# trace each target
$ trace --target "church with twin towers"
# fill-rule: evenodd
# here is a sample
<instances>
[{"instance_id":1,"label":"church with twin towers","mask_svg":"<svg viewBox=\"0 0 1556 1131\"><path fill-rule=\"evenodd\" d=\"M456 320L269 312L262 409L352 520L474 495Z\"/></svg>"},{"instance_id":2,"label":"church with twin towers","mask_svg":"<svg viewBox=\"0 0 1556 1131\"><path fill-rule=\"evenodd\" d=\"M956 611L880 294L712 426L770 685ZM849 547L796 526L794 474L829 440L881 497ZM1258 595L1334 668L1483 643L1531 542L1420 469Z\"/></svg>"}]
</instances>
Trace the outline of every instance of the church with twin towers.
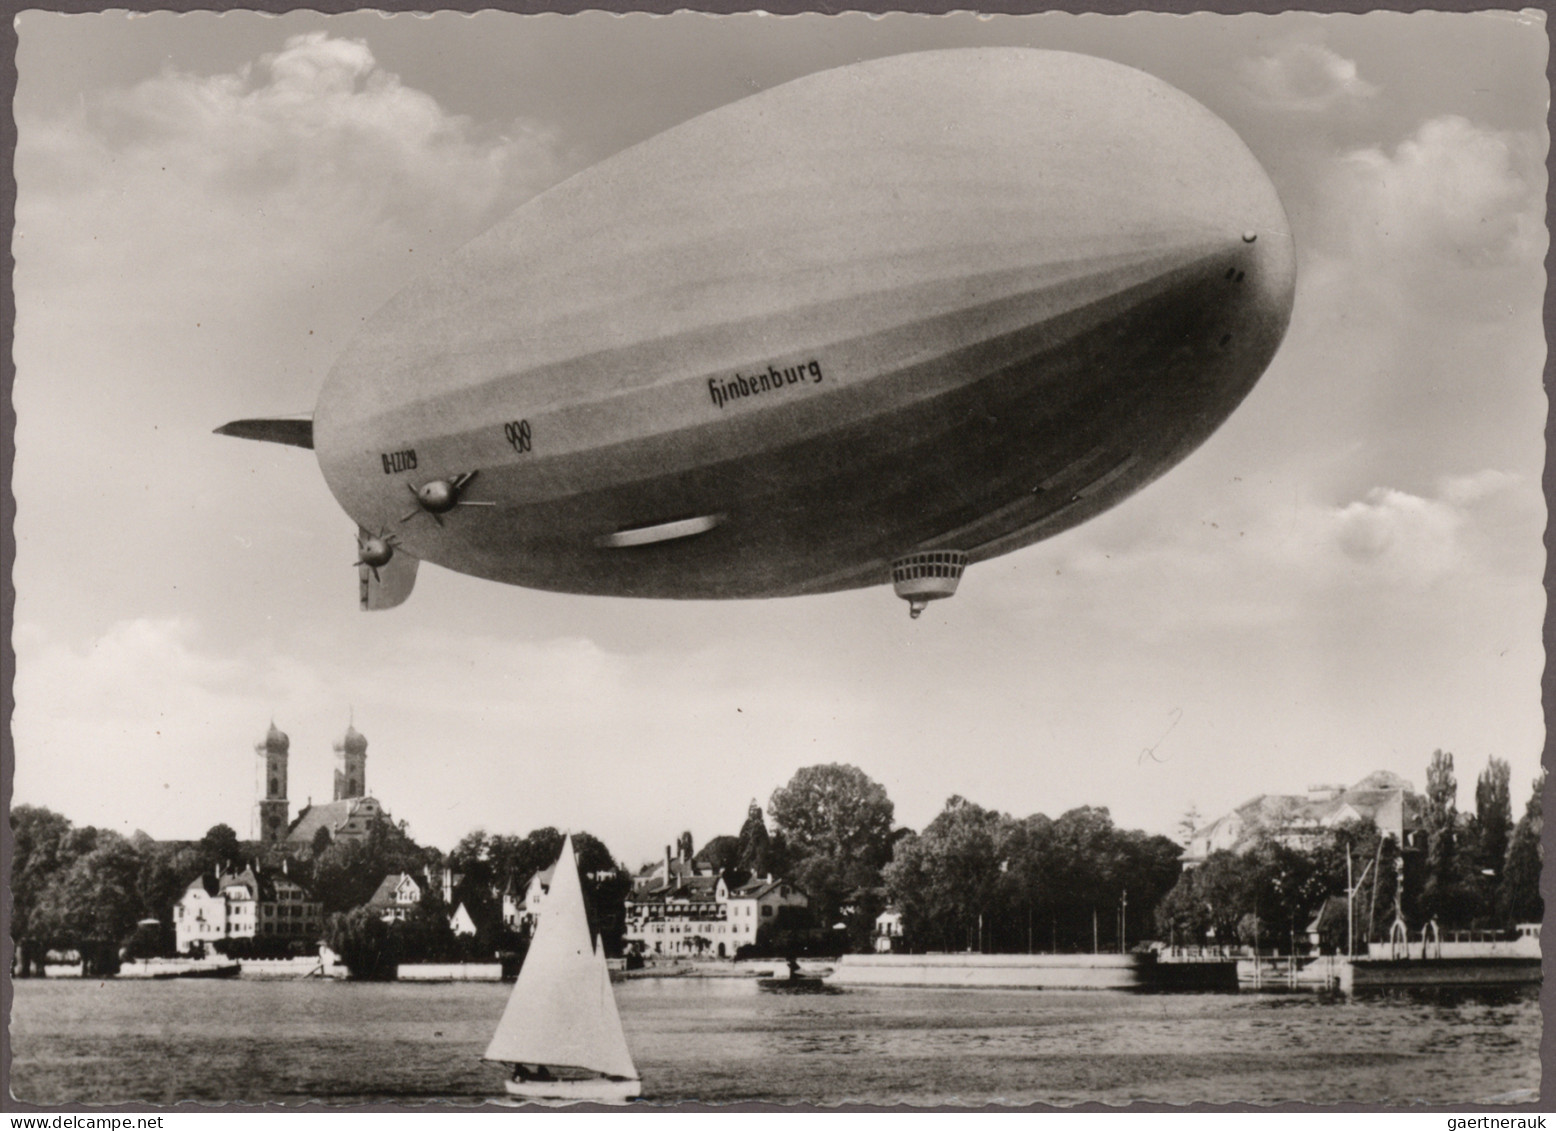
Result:
<instances>
[{"instance_id":1,"label":"church with twin towers","mask_svg":"<svg viewBox=\"0 0 1556 1131\"><path fill-rule=\"evenodd\" d=\"M288 786L289 737L272 722L265 737L254 748L261 762L262 792L256 804L257 838L262 845L293 851L318 851L336 840L364 840L375 825L390 819L380 803L367 792L366 779L367 739L350 724L342 738L334 744L335 763L332 801L315 805L311 798L291 819Z\"/></svg>"}]
</instances>

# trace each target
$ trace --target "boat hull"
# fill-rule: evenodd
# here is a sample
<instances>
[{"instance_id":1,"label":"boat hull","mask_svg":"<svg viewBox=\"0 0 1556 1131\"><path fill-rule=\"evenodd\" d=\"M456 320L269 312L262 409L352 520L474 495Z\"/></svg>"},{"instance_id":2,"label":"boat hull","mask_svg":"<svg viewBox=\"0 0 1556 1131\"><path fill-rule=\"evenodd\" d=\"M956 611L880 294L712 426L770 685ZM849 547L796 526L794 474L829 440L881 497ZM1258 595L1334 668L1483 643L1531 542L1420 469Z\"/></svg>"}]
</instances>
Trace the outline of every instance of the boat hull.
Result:
<instances>
[{"instance_id":1,"label":"boat hull","mask_svg":"<svg viewBox=\"0 0 1556 1131\"><path fill-rule=\"evenodd\" d=\"M794 977L758 979L757 985L760 990L773 993L804 994L823 994L839 992L836 988L828 985L823 978L811 976L798 976Z\"/></svg>"},{"instance_id":2,"label":"boat hull","mask_svg":"<svg viewBox=\"0 0 1556 1131\"><path fill-rule=\"evenodd\" d=\"M822 592L887 582L892 559L918 549L959 548L977 562L1054 535L1122 501L1201 445L1248 393L1275 353L1290 317L1295 273L1288 223L1268 177L1232 129L1183 93L1134 69L1086 56L1021 49L961 49L876 60L803 78L701 116L605 161L536 198L389 302L343 355L327 379L314 419L314 446L331 491L363 529L390 531L408 554L477 576L540 589L637 597L744 598ZM435 516L417 512L416 490L476 472L458 506Z\"/></svg>"},{"instance_id":3,"label":"boat hull","mask_svg":"<svg viewBox=\"0 0 1556 1131\"><path fill-rule=\"evenodd\" d=\"M548 1081L532 1080L521 1081L510 1079L504 1082L507 1094L521 1099L546 1102L584 1102L608 1104L624 1103L641 1096L641 1081L606 1077L590 1077L575 1079L561 1079Z\"/></svg>"}]
</instances>

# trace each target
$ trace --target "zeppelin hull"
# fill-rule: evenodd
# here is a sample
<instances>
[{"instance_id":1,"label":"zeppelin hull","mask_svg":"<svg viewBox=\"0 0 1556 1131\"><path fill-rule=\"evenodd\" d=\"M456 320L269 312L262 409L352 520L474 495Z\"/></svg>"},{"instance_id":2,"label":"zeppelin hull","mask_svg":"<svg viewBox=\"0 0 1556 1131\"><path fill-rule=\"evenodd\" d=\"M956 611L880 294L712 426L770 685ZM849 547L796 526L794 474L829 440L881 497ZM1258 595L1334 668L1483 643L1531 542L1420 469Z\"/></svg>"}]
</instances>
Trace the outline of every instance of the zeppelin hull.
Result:
<instances>
[{"instance_id":1,"label":"zeppelin hull","mask_svg":"<svg viewBox=\"0 0 1556 1131\"><path fill-rule=\"evenodd\" d=\"M1055 534L1110 507L1192 452L1242 400L1274 355L1289 317L1294 273L1285 217L1263 171L1230 129L1185 95L1135 70L1080 56L1025 50L965 50L885 59L806 78L705 115L588 170L533 201L389 303L334 368L315 416L314 443L331 489L364 529L391 529L410 553L468 573L537 588L650 597L757 597L816 592L885 582L892 558L916 549L956 547L980 561ZM472 474L466 502L435 522L406 504L422 483Z\"/></svg>"}]
</instances>

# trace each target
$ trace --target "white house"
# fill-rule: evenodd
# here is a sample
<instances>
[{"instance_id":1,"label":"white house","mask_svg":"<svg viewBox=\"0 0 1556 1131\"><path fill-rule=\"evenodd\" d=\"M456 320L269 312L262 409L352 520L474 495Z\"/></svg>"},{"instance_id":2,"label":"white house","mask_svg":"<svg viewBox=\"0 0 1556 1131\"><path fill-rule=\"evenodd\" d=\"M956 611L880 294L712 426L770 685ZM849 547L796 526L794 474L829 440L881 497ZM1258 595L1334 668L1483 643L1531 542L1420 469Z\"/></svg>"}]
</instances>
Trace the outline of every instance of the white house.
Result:
<instances>
[{"instance_id":1,"label":"white house","mask_svg":"<svg viewBox=\"0 0 1556 1131\"><path fill-rule=\"evenodd\" d=\"M466 936L474 936L477 932L476 925L465 904L461 902L450 918L450 927L455 935Z\"/></svg>"},{"instance_id":2,"label":"white house","mask_svg":"<svg viewBox=\"0 0 1556 1131\"><path fill-rule=\"evenodd\" d=\"M549 891L554 871L554 865L533 874L521 890L511 881L502 896L502 916L504 924L510 929L525 934L532 932L540 910Z\"/></svg>"},{"instance_id":3,"label":"white house","mask_svg":"<svg viewBox=\"0 0 1556 1131\"><path fill-rule=\"evenodd\" d=\"M276 871L251 865L242 871L214 877L202 876L191 883L173 910L177 950L187 952L197 944L205 946L221 939L248 938L316 939L323 930L322 904L284 870Z\"/></svg>"},{"instance_id":4,"label":"white house","mask_svg":"<svg viewBox=\"0 0 1556 1131\"><path fill-rule=\"evenodd\" d=\"M226 938L228 927L227 902L217 885L218 876L202 875L191 883L174 907L174 924L177 950L180 954L208 946L217 940Z\"/></svg>"},{"instance_id":5,"label":"white house","mask_svg":"<svg viewBox=\"0 0 1556 1131\"><path fill-rule=\"evenodd\" d=\"M672 882L650 890L637 890L627 896L625 942L646 954L733 957L740 947L756 943L760 925L774 921L780 906L808 906L808 899L788 881L768 876L754 879L733 890L722 876L683 875L672 872Z\"/></svg>"},{"instance_id":6,"label":"white house","mask_svg":"<svg viewBox=\"0 0 1556 1131\"><path fill-rule=\"evenodd\" d=\"M878 915L875 921L873 935L873 948L877 953L890 953L900 945L903 937L902 913L899 909L889 906Z\"/></svg>"},{"instance_id":7,"label":"white house","mask_svg":"<svg viewBox=\"0 0 1556 1131\"><path fill-rule=\"evenodd\" d=\"M422 900L423 888L410 873L391 873L383 879L366 906L378 911L384 922L406 921L410 912Z\"/></svg>"}]
</instances>

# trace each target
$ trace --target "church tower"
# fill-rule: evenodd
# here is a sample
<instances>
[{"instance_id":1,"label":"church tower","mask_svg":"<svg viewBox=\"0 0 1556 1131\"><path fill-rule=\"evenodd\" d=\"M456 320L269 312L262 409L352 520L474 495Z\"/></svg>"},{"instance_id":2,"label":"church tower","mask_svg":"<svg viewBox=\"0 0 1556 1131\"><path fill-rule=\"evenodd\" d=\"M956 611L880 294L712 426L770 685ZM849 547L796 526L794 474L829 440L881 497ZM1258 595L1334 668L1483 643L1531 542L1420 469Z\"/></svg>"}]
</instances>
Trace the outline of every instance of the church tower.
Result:
<instances>
[{"instance_id":1,"label":"church tower","mask_svg":"<svg viewBox=\"0 0 1556 1131\"><path fill-rule=\"evenodd\" d=\"M265 739L255 746L255 752L263 761L264 789L262 799L257 802L259 825L259 840L266 845L277 845L284 841L288 829L289 805L287 798L287 771L289 739L272 721Z\"/></svg>"},{"instance_id":2,"label":"church tower","mask_svg":"<svg viewBox=\"0 0 1556 1131\"><path fill-rule=\"evenodd\" d=\"M334 776L334 800L339 801L366 797L365 766L367 740L349 724L348 729L341 742L335 744L334 749L337 756L337 765Z\"/></svg>"}]
</instances>

